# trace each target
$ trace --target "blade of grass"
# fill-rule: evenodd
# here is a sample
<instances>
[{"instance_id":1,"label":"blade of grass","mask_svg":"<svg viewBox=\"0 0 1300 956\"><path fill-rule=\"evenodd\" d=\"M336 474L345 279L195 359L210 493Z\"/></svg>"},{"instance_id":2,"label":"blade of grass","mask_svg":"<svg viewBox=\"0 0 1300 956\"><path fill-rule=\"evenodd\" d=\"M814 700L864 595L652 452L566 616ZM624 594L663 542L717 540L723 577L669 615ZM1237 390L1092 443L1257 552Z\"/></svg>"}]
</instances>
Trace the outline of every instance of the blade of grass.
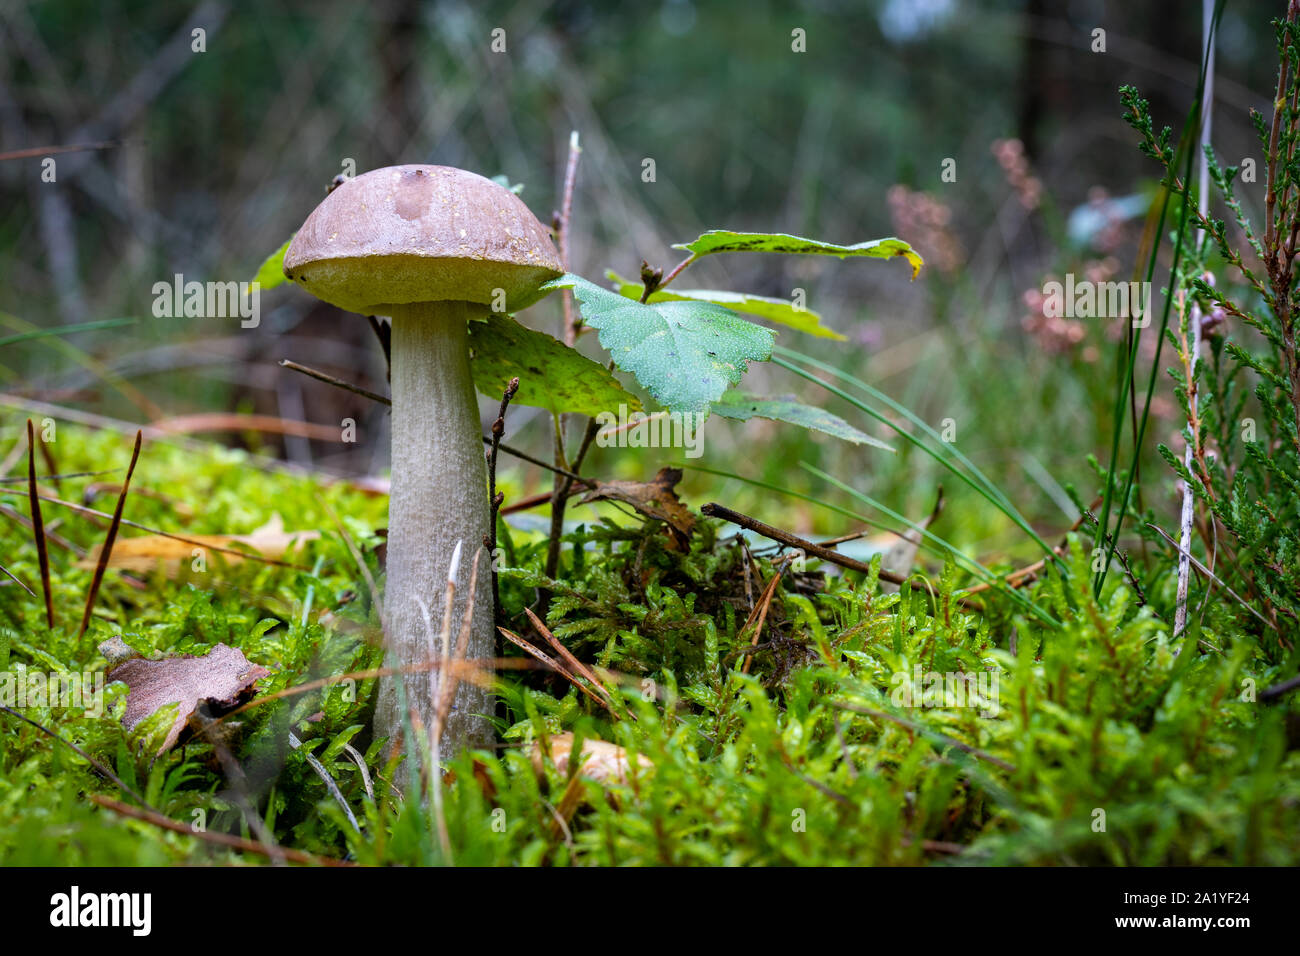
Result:
<instances>
[{"instance_id":1,"label":"blade of grass","mask_svg":"<svg viewBox=\"0 0 1300 956\"><path fill-rule=\"evenodd\" d=\"M823 387L894 430L897 434L932 458L995 507L1035 541L1053 561L1057 561L1063 572L1067 573L1059 558L1018 511L964 455L960 458L980 480L978 482L948 459L915 436L849 393L778 356L778 352L794 355L814 366L844 380L852 382L905 417L938 441L942 441L933 430L908 409L857 379L830 366L780 347L775 347L772 363ZM942 443L944 447L960 455L949 443Z\"/></svg>"},{"instance_id":2,"label":"blade of grass","mask_svg":"<svg viewBox=\"0 0 1300 956\"><path fill-rule=\"evenodd\" d=\"M84 635L88 627L95 602L122 519L122 515L132 476L139 457L143 436L141 431L137 431L131 459L124 479L122 488L92 580L88 593L82 620L78 633L78 638Z\"/></svg>"},{"instance_id":3,"label":"blade of grass","mask_svg":"<svg viewBox=\"0 0 1300 956\"><path fill-rule=\"evenodd\" d=\"M162 417L162 410L141 391L120 375L84 351L75 347L58 336L43 336L39 340L94 374L121 394L151 419ZM0 323L20 333L29 333L46 331L10 313L0 311Z\"/></svg>"},{"instance_id":4,"label":"blade of grass","mask_svg":"<svg viewBox=\"0 0 1300 956\"><path fill-rule=\"evenodd\" d=\"M1165 295L1155 357L1152 361L1142 413L1136 427L1133 454L1118 503L1114 531L1108 530L1119 458L1119 448L1124 425L1124 412L1129 400L1129 383L1133 380L1142 328L1132 329L1132 341L1120 355L1121 364L1126 364L1125 374L1119 378L1119 392L1113 407L1114 428L1112 433L1111 454L1094 548L1104 548L1105 558L1095 580L1094 593L1100 594L1121 533L1138 468L1139 456L1147 425L1171 309L1192 201L1190 182L1196 150L1192 146L1200 127L1210 42L1203 49L1194 103L1185 120L1175 164L1181 159L1184 168L1181 210L1170 269L1169 291ZM1173 191L1165 187L1155 237L1148 255L1147 281L1151 282L1154 276L1163 228ZM1224 0L1218 0L1210 27L1211 41L1222 16Z\"/></svg>"},{"instance_id":5,"label":"blade of grass","mask_svg":"<svg viewBox=\"0 0 1300 956\"><path fill-rule=\"evenodd\" d=\"M955 444L943 442L941 435L921 418L904 405L868 383L834 366L780 345L775 345L772 352L787 358L796 359L831 375L856 387L872 398L905 418L934 440L942 443L942 447L970 470L975 477L984 484L986 490L1009 507L1015 509L1011 502ZM897 426L886 418L873 415L897 432Z\"/></svg>"},{"instance_id":6,"label":"blade of grass","mask_svg":"<svg viewBox=\"0 0 1300 956\"><path fill-rule=\"evenodd\" d=\"M1002 579L974 559L967 556L953 545L902 515L893 511L882 503L842 481L806 462L800 461L800 467L901 523L945 549L948 556L1018 604L1044 622L1055 627L1061 623L1018 591L1006 586Z\"/></svg>"},{"instance_id":7,"label":"blade of grass","mask_svg":"<svg viewBox=\"0 0 1300 956\"><path fill-rule=\"evenodd\" d=\"M60 326L52 328L40 328L0 338L0 346L5 346L25 341L51 336L56 336L123 326L133 324L138 320L132 317L98 320L77 324Z\"/></svg>"},{"instance_id":8,"label":"blade of grass","mask_svg":"<svg viewBox=\"0 0 1300 956\"><path fill-rule=\"evenodd\" d=\"M33 423L30 417L27 421L27 428L29 444L28 467L29 500L39 567L46 609L47 625L52 631L54 627L54 616L48 552L36 478L35 461L35 436Z\"/></svg>"}]
</instances>

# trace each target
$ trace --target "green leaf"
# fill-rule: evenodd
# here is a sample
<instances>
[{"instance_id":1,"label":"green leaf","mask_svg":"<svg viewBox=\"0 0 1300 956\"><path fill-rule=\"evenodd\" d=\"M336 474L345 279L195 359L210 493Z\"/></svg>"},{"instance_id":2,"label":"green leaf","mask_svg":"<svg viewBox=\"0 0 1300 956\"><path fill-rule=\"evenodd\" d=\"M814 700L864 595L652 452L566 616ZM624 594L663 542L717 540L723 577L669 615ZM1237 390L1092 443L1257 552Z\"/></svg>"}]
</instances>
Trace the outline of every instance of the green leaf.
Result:
<instances>
[{"instance_id":1,"label":"green leaf","mask_svg":"<svg viewBox=\"0 0 1300 956\"><path fill-rule=\"evenodd\" d=\"M254 277L253 282L258 284L262 290L270 289L287 281L283 271L283 262L286 251L292 239L292 235L279 249L264 260Z\"/></svg>"},{"instance_id":2,"label":"green leaf","mask_svg":"<svg viewBox=\"0 0 1300 956\"><path fill-rule=\"evenodd\" d=\"M649 297L648 302L673 301L706 301L772 321L815 336L845 341L845 336L821 324L819 314L811 310L797 308L790 302L785 300L723 290L689 290L675 288L671 291L657 291ZM629 280L608 269L605 276L617 285L617 291L625 297L639 300L644 290L643 284Z\"/></svg>"},{"instance_id":3,"label":"green leaf","mask_svg":"<svg viewBox=\"0 0 1300 956\"><path fill-rule=\"evenodd\" d=\"M706 413L729 386L738 383L750 360L766 361L771 355L775 334L770 330L744 320L728 309L708 302L680 301L641 304L570 273L542 285L545 290L572 288L586 324L598 330L600 344L610 352L617 366L633 374L660 404L673 411Z\"/></svg>"},{"instance_id":4,"label":"green leaf","mask_svg":"<svg viewBox=\"0 0 1300 956\"><path fill-rule=\"evenodd\" d=\"M713 410L720 416L742 421L755 417L788 423L815 430L852 442L894 451L893 447L855 428L836 415L824 409L799 402L793 395L765 398L737 391L730 391L723 395Z\"/></svg>"},{"instance_id":5,"label":"green leaf","mask_svg":"<svg viewBox=\"0 0 1300 956\"><path fill-rule=\"evenodd\" d=\"M593 416L624 404L631 410L641 410L641 404L635 395L629 393L605 367L544 333L528 329L507 314L489 313L484 321L469 322L472 372L477 389L490 398L499 400L511 378L518 377L521 385L512 403L544 408L554 413L575 412Z\"/></svg>"},{"instance_id":6,"label":"green leaf","mask_svg":"<svg viewBox=\"0 0 1300 956\"><path fill-rule=\"evenodd\" d=\"M913 280L918 274L924 262L908 243L896 238L877 239L846 246L833 244L779 233L755 233L715 230L704 233L691 243L674 245L674 248L686 250L697 257L720 252L762 252L788 254L817 254L834 255L838 257L861 256L880 258L904 257L911 263Z\"/></svg>"},{"instance_id":7,"label":"green leaf","mask_svg":"<svg viewBox=\"0 0 1300 956\"><path fill-rule=\"evenodd\" d=\"M511 192L517 195L521 194L524 189L524 183L512 184L505 174L498 174L491 177L491 181L507 189Z\"/></svg>"}]
</instances>

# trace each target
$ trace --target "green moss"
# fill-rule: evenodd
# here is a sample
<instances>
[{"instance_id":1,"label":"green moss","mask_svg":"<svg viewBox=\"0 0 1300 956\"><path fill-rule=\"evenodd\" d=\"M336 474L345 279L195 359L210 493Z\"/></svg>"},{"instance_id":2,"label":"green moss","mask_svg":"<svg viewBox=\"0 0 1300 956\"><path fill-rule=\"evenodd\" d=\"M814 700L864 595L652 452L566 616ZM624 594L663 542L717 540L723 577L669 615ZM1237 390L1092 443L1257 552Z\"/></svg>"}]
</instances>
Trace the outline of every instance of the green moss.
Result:
<instances>
[{"instance_id":1,"label":"green moss","mask_svg":"<svg viewBox=\"0 0 1300 956\"><path fill-rule=\"evenodd\" d=\"M1049 572L1029 594L1062 624L1052 629L997 600L979 614L957 603L964 577L949 569L934 589L883 593L873 579L789 572L772 600L748 673L746 619L773 570L766 557L750 566L728 527L701 521L688 552L675 551L660 527L605 519L570 534L557 581L542 576L546 542L515 529L500 580L506 626L528 637L523 608L543 586L554 594L546 623L579 658L622 676L621 695L634 719L615 720L560 676L542 671L503 671L498 719L503 749L453 758L442 801L451 860L460 864L837 864L1014 863L1057 864L1294 864L1300 855L1300 763L1286 729L1294 704L1256 704L1252 695L1278 675L1252 636L1213 619L1175 655L1166 625L1115 575L1093 596L1087 547L1071 540L1068 577ZM322 536L284 557L296 567L212 560L203 572L107 573L89 632L75 635L90 575L66 549L51 548L56 628L45 628L43 604L13 585L0 587L0 636L10 672L104 670L96 645L116 634L145 654L200 653L223 641L272 671L262 695L378 665L376 618L364 577L329 514L336 513L382 583L375 547L384 519L384 499L265 470L245 455L219 450L199 455L161 442L146 444L134 484L125 515L134 522L183 534L248 533L278 513L289 530L320 530ZM123 687L109 685L103 716L30 705L19 713L77 745L160 812L179 822L251 837L243 800L284 846L365 863L434 863L445 860L431 805L379 762L380 744L369 739L371 681L358 678L254 707L222 723L221 747L199 737L153 760L146 727L122 730ZM119 865L261 859L96 808L91 794L135 802L72 750L10 714L0 712L0 863ZM561 826L555 818L567 781L549 766L540 780L529 757L533 740L560 731L613 741L649 759L651 768L623 784L576 783L577 808ZM54 450L63 472L122 468L130 450L122 436L61 426ZM979 703L926 697L929 674L997 676L995 701ZM0 536L6 566L40 592L35 550L25 527L5 519ZM67 542L88 549L104 532L84 517L47 503L46 523ZM358 835L305 757L315 753L362 826ZM61 497L77 501L91 479L64 479ZM9 484L0 498L25 513L23 486ZM354 754L364 757L375 798L370 798ZM222 754L243 768L237 784ZM903 692L921 674L915 699Z\"/></svg>"}]
</instances>

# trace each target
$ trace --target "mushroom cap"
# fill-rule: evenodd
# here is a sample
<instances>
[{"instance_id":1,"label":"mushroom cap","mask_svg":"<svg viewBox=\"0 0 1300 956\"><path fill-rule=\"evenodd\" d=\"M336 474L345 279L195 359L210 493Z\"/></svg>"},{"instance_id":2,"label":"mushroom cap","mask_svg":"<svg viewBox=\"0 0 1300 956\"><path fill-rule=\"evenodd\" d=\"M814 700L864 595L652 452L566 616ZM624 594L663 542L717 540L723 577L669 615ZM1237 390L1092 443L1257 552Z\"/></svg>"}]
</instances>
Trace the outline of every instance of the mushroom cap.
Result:
<instances>
[{"instance_id":1,"label":"mushroom cap","mask_svg":"<svg viewBox=\"0 0 1300 956\"><path fill-rule=\"evenodd\" d=\"M548 231L513 192L477 174L450 167L426 165L401 165L369 171L337 186L308 217L284 255L284 274L320 299L359 314L387 314L382 306L437 301L462 301L493 305L497 289L504 290L507 310L521 309L542 297L537 287L564 272Z\"/></svg>"}]
</instances>

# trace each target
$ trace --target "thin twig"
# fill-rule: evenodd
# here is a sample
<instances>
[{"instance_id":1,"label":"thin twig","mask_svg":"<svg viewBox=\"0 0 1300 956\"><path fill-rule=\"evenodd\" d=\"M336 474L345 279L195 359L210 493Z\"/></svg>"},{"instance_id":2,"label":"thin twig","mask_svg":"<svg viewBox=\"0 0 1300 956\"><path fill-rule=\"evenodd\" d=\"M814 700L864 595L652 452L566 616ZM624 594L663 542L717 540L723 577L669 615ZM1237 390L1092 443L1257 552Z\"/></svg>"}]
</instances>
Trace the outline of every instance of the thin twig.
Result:
<instances>
[{"instance_id":1,"label":"thin twig","mask_svg":"<svg viewBox=\"0 0 1300 956\"><path fill-rule=\"evenodd\" d=\"M597 696L573 674L568 671L555 660L515 633L503 627L498 627L498 631L511 642L552 670L564 677L595 703L610 710L608 703L602 698Z\"/></svg>"},{"instance_id":2,"label":"thin twig","mask_svg":"<svg viewBox=\"0 0 1300 956\"><path fill-rule=\"evenodd\" d=\"M48 480L58 480L88 477L98 477L115 473L118 469L107 469L107 470L88 472L76 472L57 474L51 474L44 476ZM29 479L24 476L12 476L8 477L0 477L0 484L24 482Z\"/></svg>"},{"instance_id":3,"label":"thin twig","mask_svg":"<svg viewBox=\"0 0 1300 956\"><path fill-rule=\"evenodd\" d=\"M796 558L794 554L787 554L783 560L775 562L772 575L740 631L738 637L742 638L752 626L751 650L757 646L768 611L787 564ZM749 674L755 655L751 652L746 657L741 669L742 674Z\"/></svg>"},{"instance_id":4,"label":"thin twig","mask_svg":"<svg viewBox=\"0 0 1300 956\"><path fill-rule=\"evenodd\" d=\"M617 714L614 705L614 699L608 690L588 667L579 660L554 636L550 630L533 612L530 608L524 607L525 613L536 630L556 651L567 664L590 682L601 694L606 701L606 705L610 712Z\"/></svg>"},{"instance_id":5,"label":"thin twig","mask_svg":"<svg viewBox=\"0 0 1300 956\"><path fill-rule=\"evenodd\" d=\"M1282 696L1287 693L1300 687L1300 676L1296 676L1285 681L1272 686L1259 693L1259 701L1266 702Z\"/></svg>"},{"instance_id":6,"label":"thin twig","mask_svg":"<svg viewBox=\"0 0 1300 956\"><path fill-rule=\"evenodd\" d=\"M570 135L568 156L561 209L558 216L557 231L561 264L567 272L570 268L569 241L572 212L572 205L581 150L578 131L574 130ZM572 291L565 288L562 295L564 318L564 340L566 345L572 348L575 344L577 335L576 323L573 316Z\"/></svg>"},{"instance_id":7,"label":"thin twig","mask_svg":"<svg viewBox=\"0 0 1300 956\"><path fill-rule=\"evenodd\" d=\"M577 461L571 466L565 461L565 415L555 412L555 435L553 444L554 472L552 488L550 532L545 567L546 576L553 578L557 575L563 530L563 520L573 479L561 471L578 470L587 439ZM572 204L581 149L577 130L571 132L561 208L554 218L562 267L567 271L570 267L569 250L569 238L572 227ZM566 288L562 293L563 321L563 338L566 345L573 348L578 334L577 321L574 316L572 290ZM545 601L548 595L543 590L540 595Z\"/></svg>"},{"instance_id":8,"label":"thin twig","mask_svg":"<svg viewBox=\"0 0 1300 956\"><path fill-rule=\"evenodd\" d=\"M344 673L295 685L276 692L261 695L214 719L213 724L219 724L247 710L279 700L304 694L346 681L367 680L443 669L448 663L439 658L401 667L384 667ZM462 680L470 680L485 686L490 686L490 680L480 676L484 670L525 670L540 669L530 662L515 658L488 658L484 659L470 659L460 662L450 662Z\"/></svg>"},{"instance_id":9,"label":"thin twig","mask_svg":"<svg viewBox=\"0 0 1300 956\"><path fill-rule=\"evenodd\" d=\"M1230 587L1201 562L1180 546L1176 540L1156 524L1148 522L1146 526L1156 532L1182 556L1186 557L1192 566L1209 579L1223 588L1226 592L1267 626L1276 630L1277 627L1257 611Z\"/></svg>"},{"instance_id":10,"label":"thin twig","mask_svg":"<svg viewBox=\"0 0 1300 956\"><path fill-rule=\"evenodd\" d=\"M259 839L259 844L265 848L265 853L275 866L283 866L287 860L285 853L260 815L254 808L246 776L243 769L217 732L214 719L207 715L206 708L201 706L195 715L201 726L202 734L212 746L231 787L230 793L250 829Z\"/></svg>"},{"instance_id":11,"label":"thin twig","mask_svg":"<svg viewBox=\"0 0 1300 956\"><path fill-rule=\"evenodd\" d=\"M495 556L497 548L497 522L504 496L496 490L497 461L501 440L505 432L505 418L510 402L519 389L520 381L518 377L513 377L508 383L503 393L498 415L491 427L491 442L486 456L489 478L490 525L489 534L483 543L488 550L492 579L493 609L493 620L497 620L500 614L500 606ZM475 561L475 572L477 572L477 555Z\"/></svg>"},{"instance_id":12,"label":"thin twig","mask_svg":"<svg viewBox=\"0 0 1300 956\"><path fill-rule=\"evenodd\" d=\"M472 621L480 556L484 553L479 549L475 553L472 564L466 608L463 613L454 658L455 666L443 666L440 683L439 694L434 717L434 741L439 743L460 681L461 665L465 662L472 628Z\"/></svg>"},{"instance_id":13,"label":"thin twig","mask_svg":"<svg viewBox=\"0 0 1300 956\"><path fill-rule=\"evenodd\" d=\"M0 153L0 161L38 157L73 152L106 150L116 148L122 145L121 141L112 140L108 141L78 144L37 147L32 147Z\"/></svg>"},{"instance_id":14,"label":"thin twig","mask_svg":"<svg viewBox=\"0 0 1300 956\"><path fill-rule=\"evenodd\" d=\"M371 391L320 371L290 360L280 360L279 365L284 368L299 372L312 378L346 390L376 402L391 406L391 400Z\"/></svg>"},{"instance_id":15,"label":"thin twig","mask_svg":"<svg viewBox=\"0 0 1300 956\"><path fill-rule=\"evenodd\" d=\"M857 560L799 537L791 533L772 526L715 502L703 505L700 510L702 515L720 518L782 544L799 549L810 555L847 569L870 574L872 565ZM908 582L908 578L881 568L878 579L902 586Z\"/></svg>"},{"instance_id":16,"label":"thin twig","mask_svg":"<svg viewBox=\"0 0 1300 956\"><path fill-rule=\"evenodd\" d=\"M108 767L87 753L78 746L54 731L29 718L6 705L0 704L0 710L34 727L38 730L57 741L66 745L84 759L97 771L112 782L121 790L145 806L149 803L138 793L124 782Z\"/></svg>"},{"instance_id":17,"label":"thin twig","mask_svg":"<svg viewBox=\"0 0 1300 956\"><path fill-rule=\"evenodd\" d=\"M203 841L243 852L266 856L271 856L271 848L256 842L228 834L194 830L191 826L169 818L159 813L143 810L97 794L90 794L89 799L98 806L123 816L138 820L170 831L194 837ZM307 865L346 867L356 865L345 861L315 855L294 849L276 847L277 852L287 861Z\"/></svg>"},{"instance_id":18,"label":"thin twig","mask_svg":"<svg viewBox=\"0 0 1300 956\"><path fill-rule=\"evenodd\" d=\"M0 572L2 572L10 578L26 591L33 598L37 597L34 591L11 571L2 564L0 564Z\"/></svg>"},{"instance_id":19,"label":"thin twig","mask_svg":"<svg viewBox=\"0 0 1300 956\"><path fill-rule=\"evenodd\" d=\"M280 363L283 367L300 372L318 380L344 389L386 406L391 406L391 399L298 363L285 360ZM586 487L594 488L596 484L594 480L586 478L572 471L544 461L503 443L498 443L499 451L567 478ZM493 441L491 437L483 436L483 442L490 445Z\"/></svg>"},{"instance_id":20,"label":"thin twig","mask_svg":"<svg viewBox=\"0 0 1300 956\"><path fill-rule=\"evenodd\" d=\"M1185 292L1180 292L1178 298L1189 415L1189 437L1184 453L1184 466L1190 476L1200 438L1199 405L1199 390L1196 376L1201 342L1201 311L1194 302L1187 306ZM1203 32L1202 51L1205 64L1200 103L1197 108L1200 123L1199 140L1201 147L1198 157L1199 187L1197 201L1199 215L1203 218L1208 212L1209 184L1209 166L1206 152L1211 136L1215 56L1214 39L1214 0L1202 0L1203 14ZM1192 481L1184 482L1180 516L1179 552L1173 636L1176 640L1186 630L1188 592L1190 577L1190 551L1192 530L1195 516L1195 491ZM1205 232L1197 230L1197 247L1204 242ZM1185 333L1190 322L1190 344Z\"/></svg>"}]
</instances>

